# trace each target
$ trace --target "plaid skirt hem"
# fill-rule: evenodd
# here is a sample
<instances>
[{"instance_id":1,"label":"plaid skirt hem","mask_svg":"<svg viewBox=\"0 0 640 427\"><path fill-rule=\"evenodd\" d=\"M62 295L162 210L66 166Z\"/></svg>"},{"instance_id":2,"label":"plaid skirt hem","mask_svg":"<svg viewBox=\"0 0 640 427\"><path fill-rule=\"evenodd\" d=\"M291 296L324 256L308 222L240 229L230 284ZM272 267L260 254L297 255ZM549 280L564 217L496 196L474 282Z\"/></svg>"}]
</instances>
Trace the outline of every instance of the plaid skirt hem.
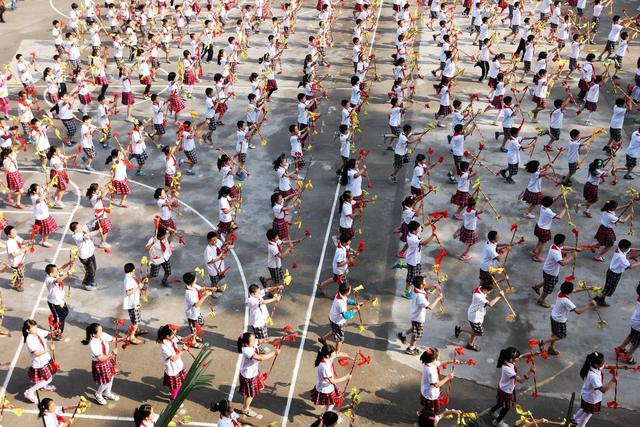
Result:
<instances>
[{"instance_id":1,"label":"plaid skirt hem","mask_svg":"<svg viewBox=\"0 0 640 427\"><path fill-rule=\"evenodd\" d=\"M113 378L116 372L116 367L115 362L111 357L107 361L103 362L96 361L92 361L92 372L93 380L98 384L105 384L110 382Z\"/></svg>"},{"instance_id":2,"label":"plaid skirt hem","mask_svg":"<svg viewBox=\"0 0 640 427\"><path fill-rule=\"evenodd\" d=\"M532 192L527 189L524 193L523 196L523 201L524 201L529 204L535 205L539 205L544 195L540 192L536 192L536 193Z\"/></svg>"},{"instance_id":3,"label":"plaid skirt hem","mask_svg":"<svg viewBox=\"0 0 640 427\"><path fill-rule=\"evenodd\" d=\"M516 395L515 390L511 393L507 393L498 388L497 393L497 403L501 405L503 408L508 409L516 405Z\"/></svg>"},{"instance_id":4,"label":"plaid skirt hem","mask_svg":"<svg viewBox=\"0 0 640 427\"><path fill-rule=\"evenodd\" d=\"M473 244L477 243L478 237L476 230L469 230L462 226L460 230L459 236L459 240L463 243L468 244Z\"/></svg>"},{"instance_id":5,"label":"plaid skirt hem","mask_svg":"<svg viewBox=\"0 0 640 427\"><path fill-rule=\"evenodd\" d=\"M450 202L452 204L462 207L466 207L470 196L468 192L457 190L455 194L451 197Z\"/></svg>"},{"instance_id":6,"label":"plaid skirt hem","mask_svg":"<svg viewBox=\"0 0 640 427\"><path fill-rule=\"evenodd\" d=\"M41 368L36 368L30 367L28 371L28 378L32 383L36 383L42 381L47 381L51 379L55 375L56 371L51 360L46 365Z\"/></svg>"},{"instance_id":7,"label":"plaid skirt hem","mask_svg":"<svg viewBox=\"0 0 640 427\"><path fill-rule=\"evenodd\" d=\"M40 234L45 235L49 235L56 231L58 227L57 223L53 217L49 215L49 217L43 220L35 220L35 224L39 226L40 228Z\"/></svg>"},{"instance_id":8,"label":"plaid skirt hem","mask_svg":"<svg viewBox=\"0 0 640 427\"><path fill-rule=\"evenodd\" d=\"M602 225L600 225L595 236L594 237L597 241L600 246L612 247L615 243L616 239L616 235L613 229Z\"/></svg>"},{"instance_id":9,"label":"plaid skirt hem","mask_svg":"<svg viewBox=\"0 0 640 427\"><path fill-rule=\"evenodd\" d=\"M16 172L11 172L6 175L7 186L8 186L10 191L17 192L21 191L24 186L24 179L22 175L19 171L14 171Z\"/></svg>"},{"instance_id":10,"label":"plaid skirt hem","mask_svg":"<svg viewBox=\"0 0 640 427\"><path fill-rule=\"evenodd\" d=\"M242 396L249 397L256 397L265 386L263 379L262 374L258 373L255 377L248 379L241 375L240 373L239 377L239 392Z\"/></svg>"},{"instance_id":11,"label":"plaid skirt hem","mask_svg":"<svg viewBox=\"0 0 640 427\"><path fill-rule=\"evenodd\" d=\"M422 412L427 413L438 414L440 411L440 401L437 399L432 400L430 399L426 399L420 392L419 399L420 404L422 407Z\"/></svg>"},{"instance_id":12,"label":"plaid skirt hem","mask_svg":"<svg viewBox=\"0 0 640 427\"><path fill-rule=\"evenodd\" d=\"M121 181L117 180L113 180L113 185L115 189L116 194L123 195L129 194L131 190L130 189L130 185L128 179L126 179Z\"/></svg>"},{"instance_id":13,"label":"plaid skirt hem","mask_svg":"<svg viewBox=\"0 0 640 427\"><path fill-rule=\"evenodd\" d=\"M176 376L171 376L166 373L164 373L163 381L163 385L168 387L171 389L177 389L181 388L181 386L186 377L186 370L182 369Z\"/></svg>"},{"instance_id":14,"label":"plaid skirt hem","mask_svg":"<svg viewBox=\"0 0 640 427\"><path fill-rule=\"evenodd\" d=\"M545 243L551 240L551 231L547 229L543 229L541 228L536 224L534 231L534 234L538 239L540 243Z\"/></svg>"},{"instance_id":15,"label":"plaid skirt hem","mask_svg":"<svg viewBox=\"0 0 640 427\"><path fill-rule=\"evenodd\" d=\"M342 397L342 393L338 387L334 385L334 390L330 393L324 393L320 392L314 387L310 392L311 396L311 400L314 404L320 406L333 405L338 404Z\"/></svg>"}]
</instances>

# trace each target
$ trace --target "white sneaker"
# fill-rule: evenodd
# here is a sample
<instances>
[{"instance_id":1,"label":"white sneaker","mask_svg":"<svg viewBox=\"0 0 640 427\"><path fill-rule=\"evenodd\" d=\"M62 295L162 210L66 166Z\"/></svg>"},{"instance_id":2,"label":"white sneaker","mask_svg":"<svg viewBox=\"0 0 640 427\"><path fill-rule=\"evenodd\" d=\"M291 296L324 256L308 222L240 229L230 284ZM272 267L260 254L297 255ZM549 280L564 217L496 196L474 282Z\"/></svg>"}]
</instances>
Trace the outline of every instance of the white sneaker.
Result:
<instances>
[{"instance_id":1,"label":"white sneaker","mask_svg":"<svg viewBox=\"0 0 640 427\"><path fill-rule=\"evenodd\" d=\"M105 405L108 403L102 395L95 394L94 396L96 401L99 405Z\"/></svg>"},{"instance_id":2,"label":"white sneaker","mask_svg":"<svg viewBox=\"0 0 640 427\"><path fill-rule=\"evenodd\" d=\"M38 400L35 394L36 393L29 393L25 392L24 395L25 399L29 400L32 403L37 404L38 402Z\"/></svg>"},{"instance_id":3,"label":"white sneaker","mask_svg":"<svg viewBox=\"0 0 640 427\"><path fill-rule=\"evenodd\" d=\"M49 384L49 385L43 387L42 389L46 391L56 391L56 387L53 385Z\"/></svg>"},{"instance_id":4,"label":"white sneaker","mask_svg":"<svg viewBox=\"0 0 640 427\"><path fill-rule=\"evenodd\" d=\"M117 401L121 398L119 396L112 393L113 394L105 394L104 397L105 398L109 400Z\"/></svg>"},{"instance_id":5,"label":"white sneaker","mask_svg":"<svg viewBox=\"0 0 640 427\"><path fill-rule=\"evenodd\" d=\"M105 249L110 249L111 247L110 243L104 242L100 244L99 247Z\"/></svg>"}]
</instances>

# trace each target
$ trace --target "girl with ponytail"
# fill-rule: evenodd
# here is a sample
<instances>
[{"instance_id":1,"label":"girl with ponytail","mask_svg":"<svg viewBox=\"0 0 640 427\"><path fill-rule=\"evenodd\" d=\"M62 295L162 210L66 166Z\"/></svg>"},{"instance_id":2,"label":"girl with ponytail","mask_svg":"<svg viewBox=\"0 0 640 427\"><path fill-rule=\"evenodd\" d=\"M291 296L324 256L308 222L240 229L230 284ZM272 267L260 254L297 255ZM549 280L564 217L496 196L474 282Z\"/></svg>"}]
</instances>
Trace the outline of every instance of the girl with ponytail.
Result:
<instances>
[{"instance_id":1,"label":"girl with ponytail","mask_svg":"<svg viewBox=\"0 0 640 427\"><path fill-rule=\"evenodd\" d=\"M332 411L342 398L342 392L336 384L351 380L352 374L348 374L340 377L336 377L336 372L334 364L334 360L338 357L342 359L353 359L345 353L338 353L333 345L328 344L324 344L317 354L314 365L317 373L315 386L311 391L311 400L316 405L324 405L325 411Z\"/></svg>"},{"instance_id":2,"label":"girl with ponytail","mask_svg":"<svg viewBox=\"0 0 640 427\"><path fill-rule=\"evenodd\" d=\"M212 403L210 409L213 412L220 412L220 417L217 423L218 427L255 426L259 425L251 422L244 417L240 415L235 411L231 402L226 399L224 399L216 403Z\"/></svg>"},{"instance_id":3,"label":"girl with ponytail","mask_svg":"<svg viewBox=\"0 0 640 427\"><path fill-rule=\"evenodd\" d=\"M135 427L154 427L159 415L155 413L153 407L149 404L143 404L135 409L133 415Z\"/></svg>"},{"instance_id":4,"label":"girl with ponytail","mask_svg":"<svg viewBox=\"0 0 640 427\"><path fill-rule=\"evenodd\" d=\"M121 196L119 207L128 208L126 201L127 196L131 191L129 181L127 175L127 166L123 151L115 148L106 159L105 164L107 165L113 162L112 171L112 177L111 182L116 194Z\"/></svg>"},{"instance_id":5,"label":"girl with ponytail","mask_svg":"<svg viewBox=\"0 0 640 427\"><path fill-rule=\"evenodd\" d=\"M116 372L116 361L117 349L109 350L109 343L114 341L114 337L108 334L104 333L101 325L97 323L93 323L86 327L86 339L81 341L83 345L88 345L92 363L92 374L94 381L99 385L94 395L96 402L100 405L106 405L106 399L115 401L119 401L119 396L112 393L113 380Z\"/></svg>"},{"instance_id":6,"label":"girl with ponytail","mask_svg":"<svg viewBox=\"0 0 640 427\"><path fill-rule=\"evenodd\" d=\"M75 406L66 407L64 406L57 407L53 399L49 398L43 398L38 404L38 418L43 419L43 423L45 427L67 427L73 424L74 419L67 419L62 416L63 413L76 410Z\"/></svg>"},{"instance_id":7,"label":"girl with ponytail","mask_svg":"<svg viewBox=\"0 0 640 427\"><path fill-rule=\"evenodd\" d=\"M237 341L238 352L242 354L239 378L239 392L243 397L243 403L242 407L238 412L249 417L254 417L258 415L255 411L251 410L250 406L253 400L265 386L263 376L259 371L259 363L273 358L281 352L280 348L275 349L266 355L258 345L255 335L250 332L245 332Z\"/></svg>"},{"instance_id":8,"label":"girl with ponytail","mask_svg":"<svg viewBox=\"0 0 640 427\"><path fill-rule=\"evenodd\" d=\"M55 387L50 385L56 372L57 368L54 363L52 355L55 348L54 344L47 345L47 339L49 332L40 328L35 320L27 319L22 326L23 341L30 355L30 366L28 370L28 378L34 384L24 392L24 397L32 403L38 403L38 399L36 395L37 390L55 391Z\"/></svg>"},{"instance_id":9,"label":"girl with ponytail","mask_svg":"<svg viewBox=\"0 0 640 427\"><path fill-rule=\"evenodd\" d=\"M603 370L607 369L616 368L612 365L605 365L604 355L600 352L596 351L587 355L584 363L580 371L580 376L583 380L583 385L581 391L581 403L580 407L573 416L576 423L577 427L584 427L593 414L600 412L603 395L617 383L618 379L617 373L613 375L609 381L605 385L603 379Z\"/></svg>"}]
</instances>

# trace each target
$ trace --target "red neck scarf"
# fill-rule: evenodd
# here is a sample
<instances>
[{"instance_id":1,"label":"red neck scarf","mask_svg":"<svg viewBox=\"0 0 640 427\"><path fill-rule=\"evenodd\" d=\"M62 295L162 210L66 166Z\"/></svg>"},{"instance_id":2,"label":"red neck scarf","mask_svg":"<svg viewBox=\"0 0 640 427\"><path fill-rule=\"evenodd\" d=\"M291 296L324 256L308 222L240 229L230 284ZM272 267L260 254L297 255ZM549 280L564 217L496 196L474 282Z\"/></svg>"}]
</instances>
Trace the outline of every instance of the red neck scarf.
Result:
<instances>
[{"instance_id":1,"label":"red neck scarf","mask_svg":"<svg viewBox=\"0 0 640 427\"><path fill-rule=\"evenodd\" d=\"M103 356L107 356L107 351L105 342L101 339L101 344L102 352Z\"/></svg>"}]
</instances>

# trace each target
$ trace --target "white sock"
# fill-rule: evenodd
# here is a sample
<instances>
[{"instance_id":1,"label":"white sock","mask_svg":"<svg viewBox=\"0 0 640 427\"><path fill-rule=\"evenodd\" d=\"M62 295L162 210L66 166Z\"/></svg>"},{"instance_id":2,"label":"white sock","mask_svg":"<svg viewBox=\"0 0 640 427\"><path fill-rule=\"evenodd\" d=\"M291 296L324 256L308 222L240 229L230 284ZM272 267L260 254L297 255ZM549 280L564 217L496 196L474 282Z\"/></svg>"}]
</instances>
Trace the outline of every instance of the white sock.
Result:
<instances>
[{"instance_id":1,"label":"white sock","mask_svg":"<svg viewBox=\"0 0 640 427\"><path fill-rule=\"evenodd\" d=\"M31 395L35 394L36 391L41 389L46 386L51 382L53 378L51 378L51 379L35 383L34 385L25 391L25 394Z\"/></svg>"}]
</instances>

